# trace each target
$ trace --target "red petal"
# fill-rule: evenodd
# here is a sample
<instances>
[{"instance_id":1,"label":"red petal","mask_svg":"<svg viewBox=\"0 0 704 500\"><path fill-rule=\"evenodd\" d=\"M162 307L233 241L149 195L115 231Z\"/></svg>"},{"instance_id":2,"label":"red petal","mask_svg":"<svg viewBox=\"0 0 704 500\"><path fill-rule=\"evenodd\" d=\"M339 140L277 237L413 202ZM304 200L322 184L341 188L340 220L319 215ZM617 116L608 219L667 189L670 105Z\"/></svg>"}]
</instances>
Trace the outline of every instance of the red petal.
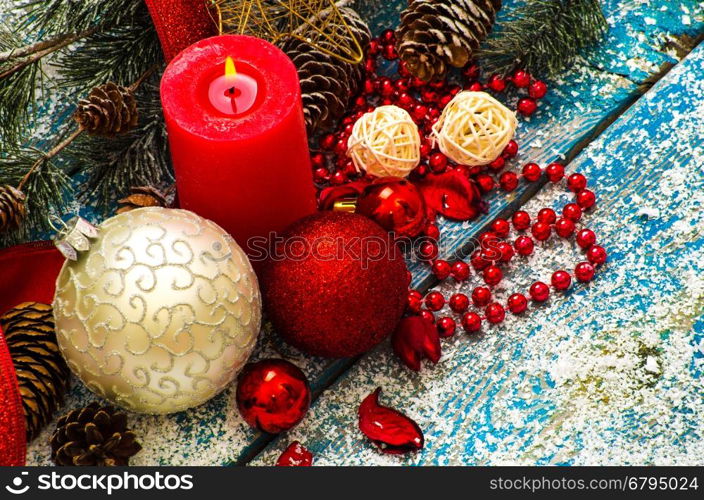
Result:
<instances>
[{"instance_id":1,"label":"red petal","mask_svg":"<svg viewBox=\"0 0 704 500\"><path fill-rule=\"evenodd\" d=\"M338 186L331 186L320 191L318 204L320 210L331 210L334 206L335 202L345 198L354 197L356 198L369 183L369 181L363 180L352 182Z\"/></svg>"},{"instance_id":2,"label":"red petal","mask_svg":"<svg viewBox=\"0 0 704 500\"><path fill-rule=\"evenodd\" d=\"M439 213L450 219L462 221L474 219L480 212L480 194L474 181L469 179L456 169L440 174L430 173L416 184L423 194L428 210L428 216L431 221L435 213Z\"/></svg>"},{"instance_id":3,"label":"red petal","mask_svg":"<svg viewBox=\"0 0 704 500\"><path fill-rule=\"evenodd\" d=\"M298 441L293 441L279 457L276 464L278 466L312 466L313 457L312 453L307 449Z\"/></svg>"},{"instance_id":4,"label":"red petal","mask_svg":"<svg viewBox=\"0 0 704 500\"><path fill-rule=\"evenodd\" d=\"M382 388L377 388L373 393L366 397L359 407L359 427L363 434L373 442L382 452L390 454L402 454L422 449L424 445L424 437L421 429L414 421L396 410L379 405L378 399Z\"/></svg>"},{"instance_id":5,"label":"red petal","mask_svg":"<svg viewBox=\"0 0 704 500\"><path fill-rule=\"evenodd\" d=\"M421 360L424 358L428 359L433 363L437 363L441 356L441 347L437 327L431 322L418 316L408 316L400 321L392 336L392 346L395 352L404 363L411 369L415 371L419 371L421 367Z\"/></svg>"}]
</instances>

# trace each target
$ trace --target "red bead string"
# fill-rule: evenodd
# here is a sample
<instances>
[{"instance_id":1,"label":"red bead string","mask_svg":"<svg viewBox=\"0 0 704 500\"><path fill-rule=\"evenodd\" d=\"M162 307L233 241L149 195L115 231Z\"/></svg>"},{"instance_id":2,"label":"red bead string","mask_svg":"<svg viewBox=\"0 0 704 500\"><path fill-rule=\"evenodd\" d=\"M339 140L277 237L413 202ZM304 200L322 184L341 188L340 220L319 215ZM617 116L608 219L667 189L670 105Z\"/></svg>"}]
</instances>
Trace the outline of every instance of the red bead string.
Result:
<instances>
[{"instance_id":1,"label":"red bead string","mask_svg":"<svg viewBox=\"0 0 704 500\"><path fill-rule=\"evenodd\" d=\"M536 303L547 302L552 291L565 291L570 288L573 278L585 284L594 278L596 268L606 262L607 254L604 248L596 243L597 239L593 231L585 227L578 230L577 225L582 219L583 212L595 206L595 195L587 186L587 178L576 172L565 179L563 165L554 162L542 170L536 163L527 163L519 176L530 182L538 182L544 174L550 182L557 183L564 180L568 190L574 193L575 201L564 206L560 218L552 208L540 209L534 219L524 210L517 210L509 219L498 218L490 225L490 230L479 235L478 240L480 248L470 255L471 266L487 285L475 287L469 297L463 293L454 293L448 300L438 291L432 291L424 296L416 290L409 290L407 307L408 313L420 315L435 322L441 337L451 337L455 332L458 323L454 318L446 316L436 320L434 313L440 311L447 303L450 309L459 316L460 323L467 333L475 333L481 330L483 323L498 324L505 320L507 310L514 315L519 315L526 311L530 300ZM560 269L553 273L549 284L536 280L526 293L512 293L504 305L493 300L492 288L496 287L503 279L503 267L517 256L530 256L535 248L535 241L546 242L554 235L567 240L572 238L584 252L586 259L575 266L573 273ZM458 282L469 280L470 266L462 260L452 263L439 259L431 260L432 272L441 281L451 276ZM512 244L504 239L510 234L511 226L519 233L530 233L519 235ZM468 311L472 304L477 311Z\"/></svg>"}]
</instances>

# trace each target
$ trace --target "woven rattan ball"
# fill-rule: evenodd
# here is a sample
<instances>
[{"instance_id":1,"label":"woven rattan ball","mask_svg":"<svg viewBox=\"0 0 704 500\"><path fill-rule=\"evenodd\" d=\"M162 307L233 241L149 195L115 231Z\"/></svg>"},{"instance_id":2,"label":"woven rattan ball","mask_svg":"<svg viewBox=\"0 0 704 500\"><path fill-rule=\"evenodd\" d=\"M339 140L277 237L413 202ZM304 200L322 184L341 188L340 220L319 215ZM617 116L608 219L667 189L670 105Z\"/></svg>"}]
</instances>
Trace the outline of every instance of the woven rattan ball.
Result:
<instances>
[{"instance_id":1,"label":"woven rattan ball","mask_svg":"<svg viewBox=\"0 0 704 500\"><path fill-rule=\"evenodd\" d=\"M499 156L514 135L517 124L516 114L485 92L464 91L456 95L445 108L440 118L433 127L433 138L440 150L456 163L471 166L489 164Z\"/></svg>"},{"instance_id":2,"label":"woven rattan ball","mask_svg":"<svg viewBox=\"0 0 704 500\"><path fill-rule=\"evenodd\" d=\"M389 105L379 107L369 113L364 114L355 124L351 135L348 141L348 155L353 161L357 170L379 177L391 176L404 178L420 163L420 137L418 128L408 112L396 106Z\"/></svg>"}]
</instances>

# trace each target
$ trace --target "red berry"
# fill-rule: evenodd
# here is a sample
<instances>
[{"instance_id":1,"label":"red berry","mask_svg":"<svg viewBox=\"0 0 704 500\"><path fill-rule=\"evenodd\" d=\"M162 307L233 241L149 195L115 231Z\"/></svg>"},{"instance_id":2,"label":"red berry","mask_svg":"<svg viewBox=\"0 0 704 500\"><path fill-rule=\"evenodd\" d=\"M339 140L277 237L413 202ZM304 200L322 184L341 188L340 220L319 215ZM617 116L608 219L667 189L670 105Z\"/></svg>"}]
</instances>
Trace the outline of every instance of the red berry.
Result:
<instances>
[{"instance_id":1,"label":"red berry","mask_svg":"<svg viewBox=\"0 0 704 500\"><path fill-rule=\"evenodd\" d=\"M540 179L542 172L541 168L535 163L528 163L523 166L522 173L523 177L530 182L534 182Z\"/></svg>"},{"instance_id":2,"label":"red berry","mask_svg":"<svg viewBox=\"0 0 704 500\"><path fill-rule=\"evenodd\" d=\"M467 90L477 92L482 91L484 87L483 86L482 84L478 82L475 82L473 83L467 87Z\"/></svg>"},{"instance_id":3,"label":"red berry","mask_svg":"<svg viewBox=\"0 0 704 500\"><path fill-rule=\"evenodd\" d=\"M542 282L538 281L531 285L529 292L533 300L537 302L543 302L547 300L549 296L550 291L548 285Z\"/></svg>"},{"instance_id":4,"label":"red berry","mask_svg":"<svg viewBox=\"0 0 704 500\"><path fill-rule=\"evenodd\" d=\"M329 179L329 171L325 168L321 167L314 170L314 178L315 182L320 183L325 181Z\"/></svg>"},{"instance_id":5,"label":"red berry","mask_svg":"<svg viewBox=\"0 0 704 500\"><path fill-rule=\"evenodd\" d=\"M403 107L401 108L407 109L410 105L414 103L414 100L412 96L406 92L402 92L398 95L397 102L398 106Z\"/></svg>"},{"instance_id":6,"label":"red berry","mask_svg":"<svg viewBox=\"0 0 704 500\"><path fill-rule=\"evenodd\" d=\"M587 250L586 255L589 262L595 265L599 265L604 263L607 258L607 254L604 248L599 245L593 245Z\"/></svg>"},{"instance_id":7,"label":"red berry","mask_svg":"<svg viewBox=\"0 0 704 500\"><path fill-rule=\"evenodd\" d=\"M505 167L505 159L501 156L499 156L493 161L488 165L489 169L495 172L497 172L501 170Z\"/></svg>"},{"instance_id":8,"label":"red berry","mask_svg":"<svg viewBox=\"0 0 704 500\"><path fill-rule=\"evenodd\" d=\"M583 249L587 249L591 246L596 242L596 235L592 230L588 229L582 229L577 233L576 240L577 244Z\"/></svg>"},{"instance_id":9,"label":"red berry","mask_svg":"<svg viewBox=\"0 0 704 500\"><path fill-rule=\"evenodd\" d=\"M503 241L498 243L496 249L499 254L499 260L502 262L508 262L512 259L515 254L515 252L512 245L507 242Z\"/></svg>"},{"instance_id":10,"label":"red berry","mask_svg":"<svg viewBox=\"0 0 704 500\"><path fill-rule=\"evenodd\" d=\"M365 61L365 70L367 74L373 74L376 72L377 68L376 60L372 58L370 58Z\"/></svg>"},{"instance_id":11,"label":"red berry","mask_svg":"<svg viewBox=\"0 0 704 500\"><path fill-rule=\"evenodd\" d=\"M488 231L480 234L477 239L482 249L486 249L491 248L494 244L498 242L498 237L494 232Z\"/></svg>"},{"instance_id":12,"label":"red berry","mask_svg":"<svg viewBox=\"0 0 704 500\"><path fill-rule=\"evenodd\" d=\"M531 232L534 238L539 241L544 241L550 238L551 232L551 228L550 224L543 222L539 222L534 223L531 229Z\"/></svg>"},{"instance_id":13,"label":"red berry","mask_svg":"<svg viewBox=\"0 0 704 500\"><path fill-rule=\"evenodd\" d=\"M335 153L340 156L344 156L347 151L348 147L348 143L347 139L342 139L342 138L337 141L335 145L334 150Z\"/></svg>"},{"instance_id":14,"label":"red berry","mask_svg":"<svg viewBox=\"0 0 704 500\"><path fill-rule=\"evenodd\" d=\"M429 261L436 259L438 255L439 250L436 242L429 241L422 242L418 251L418 254L421 259Z\"/></svg>"},{"instance_id":15,"label":"red berry","mask_svg":"<svg viewBox=\"0 0 704 500\"><path fill-rule=\"evenodd\" d=\"M563 291L569 288L571 283L571 278L570 274L563 270L559 270L554 272L551 278L551 283L553 287L557 290Z\"/></svg>"},{"instance_id":16,"label":"red berry","mask_svg":"<svg viewBox=\"0 0 704 500\"><path fill-rule=\"evenodd\" d=\"M412 116L415 121L418 122L424 119L428 112L428 108L424 105L420 104L417 104L413 109L411 113Z\"/></svg>"},{"instance_id":17,"label":"red berry","mask_svg":"<svg viewBox=\"0 0 704 500\"><path fill-rule=\"evenodd\" d=\"M512 221L513 225L516 230L521 231L525 230L530 226L531 220L530 216L527 212L523 211L516 211L512 217Z\"/></svg>"},{"instance_id":18,"label":"red berry","mask_svg":"<svg viewBox=\"0 0 704 500\"><path fill-rule=\"evenodd\" d=\"M469 266L466 262L462 261L456 261L452 266L451 274L454 279L458 281L464 281L468 279L470 274Z\"/></svg>"},{"instance_id":19,"label":"red berry","mask_svg":"<svg viewBox=\"0 0 704 500\"><path fill-rule=\"evenodd\" d=\"M496 92L503 92L506 87L506 82L503 78L498 75L492 75L489 80L487 84L488 88Z\"/></svg>"},{"instance_id":20,"label":"red berry","mask_svg":"<svg viewBox=\"0 0 704 500\"><path fill-rule=\"evenodd\" d=\"M501 238L505 238L509 234L510 230L510 225L508 221L502 218L497 218L492 224L491 229L497 236Z\"/></svg>"},{"instance_id":21,"label":"red berry","mask_svg":"<svg viewBox=\"0 0 704 500\"><path fill-rule=\"evenodd\" d=\"M577 279L581 282L588 282L592 280L595 274L595 269L591 263L587 262L580 262L575 268L575 275Z\"/></svg>"},{"instance_id":22,"label":"red berry","mask_svg":"<svg viewBox=\"0 0 704 500\"><path fill-rule=\"evenodd\" d=\"M556 214L554 210L550 208L543 208L538 212L537 219L539 222L543 222L549 224L555 223L556 219Z\"/></svg>"},{"instance_id":23,"label":"red berry","mask_svg":"<svg viewBox=\"0 0 704 500\"><path fill-rule=\"evenodd\" d=\"M512 81L515 86L519 88L524 88L529 86L531 79L530 75L526 71L522 70L516 70L512 76Z\"/></svg>"},{"instance_id":24,"label":"red berry","mask_svg":"<svg viewBox=\"0 0 704 500\"><path fill-rule=\"evenodd\" d=\"M534 99L540 99L546 95L547 91L547 86L544 82L540 81L534 81L529 88L529 95Z\"/></svg>"},{"instance_id":25,"label":"red berry","mask_svg":"<svg viewBox=\"0 0 704 500\"><path fill-rule=\"evenodd\" d=\"M568 238L574 233L575 229L575 225L573 221L565 218L561 218L555 222L555 231L560 237L564 238Z\"/></svg>"},{"instance_id":26,"label":"red berry","mask_svg":"<svg viewBox=\"0 0 704 500\"><path fill-rule=\"evenodd\" d=\"M438 152L431 155L428 162L430 167L433 172L438 173L444 172L447 167L448 162L447 157L442 153Z\"/></svg>"},{"instance_id":27,"label":"red berry","mask_svg":"<svg viewBox=\"0 0 704 500\"><path fill-rule=\"evenodd\" d=\"M486 284L490 286L495 286L500 283L503 277L503 273L499 267L495 265L491 265L483 271L483 278Z\"/></svg>"},{"instance_id":28,"label":"red berry","mask_svg":"<svg viewBox=\"0 0 704 500\"><path fill-rule=\"evenodd\" d=\"M395 60L398 58L398 54L397 54L395 45L393 44L388 44L383 47L383 48L382 52L383 56L386 60Z\"/></svg>"},{"instance_id":29,"label":"red berry","mask_svg":"<svg viewBox=\"0 0 704 500\"><path fill-rule=\"evenodd\" d=\"M507 158L512 158L516 156L518 152L518 143L514 140L510 140L504 149L502 155L506 157Z\"/></svg>"},{"instance_id":30,"label":"red berry","mask_svg":"<svg viewBox=\"0 0 704 500\"><path fill-rule=\"evenodd\" d=\"M422 300L423 298L421 293L415 290L409 290L407 298L407 309L411 312L415 313L419 313L422 307Z\"/></svg>"},{"instance_id":31,"label":"red berry","mask_svg":"<svg viewBox=\"0 0 704 500\"><path fill-rule=\"evenodd\" d=\"M527 309L527 299L523 294L517 293L511 295L508 299L508 309L514 314L519 314L523 312Z\"/></svg>"},{"instance_id":32,"label":"red berry","mask_svg":"<svg viewBox=\"0 0 704 500\"><path fill-rule=\"evenodd\" d=\"M438 240L440 236L440 231L437 225L433 223L429 223L424 229L423 231L424 235L431 239Z\"/></svg>"},{"instance_id":33,"label":"red berry","mask_svg":"<svg viewBox=\"0 0 704 500\"><path fill-rule=\"evenodd\" d=\"M367 51L368 55L373 56L374 56L378 55L380 51L381 45L378 39L372 39L369 44L368 47Z\"/></svg>"},{"instance_id":34,"label":"red berry","mask_svg":"<svg viewBox=\"0 0 704 500\"><path fill-rule=\"evenodd\" d=\"M445 303L445 299L441 293L436 291L432 291L426 295L425 300L425 304L428 309L432 311L436 311L441 310Z\"/></svg>"},{"instance_id":35,"label":"red berry","mask_svg":"<svg viewBox=\"0 0 704 500\"><path fill-rule=\"evenodd\" d=\"M579 173L576 173L569 176L567 180L567 186L569 190L576 193L584 189L587 184L587 180L585 176Z\"/></svg>"},{"instance_id":36,"label":"red berry","mask_svg":"<svg viewBox=\"0 0 704 500\"><path fill-rule=\"evenodd\" d=\"M530 237L526 236L519 236L514 243L514 247L519 255L526 256L530 255L534 249L534 242Z\"/></svg>"},{"instance_id":37,"label":"red berry","mask_svg":"<svg viewBox=\"0 0 704 500\"><path fill-rule=\"evenodd\" d=\"M517 109L520 113L525 116L530 116L536 112L537 108L537 104L535 100L531 98L523 98L518 101Z\"/></svg>"},{"instance_id":38,"label":"red berry","mask_svg":"<svg viewBox=\"0 0 704 500\"><path fill-rule=\"evenodd\" d=\"M444 280L450 275L451 271L451 267L447 261L438 259L433 262L432 267L433 274L440 280Z\"/></svg>"},{"instance_id":39,"label":"red berry","mask_svg":"<svg viewBox=\"0 0 704 500\"><path fill-rule=\"evenodd\" d=\"M386 29L381 33L380 38L381 42L387 44L392 44L396 42L395 34L394 30L390 29Z\"/></svg>"},{"instance_id":40,"label":"red berry","mask_svg":"<svg viewBox=\"0 0 704 500\"><path fill-rule=\"evenodd\" d=\"M469 64L463 71L463 76L469 81L473 81L479 78L480 74L480 67L476 64Z\"/></svg>"},{"instance_id":41,"label":"red berry","mask_svg":"<svg viewBox=\"0 0 704 500\"><path fill-rule=\"evenodd\" d=\"M477 313L473 312L466 312L462 317L461 322L463 327L467 333L475 333L481 329L481 318Z\"/></svg>"},{"instance_id":42,"label":"red berry","mask_svg":"<svg viewBox=\"0 0 704 500\"><path fill-rule=\"evenodd\" d=\"M513 172L504 172L500 177L499 181L501 188L507 192L510 192L516 189L518 185L518 176Z\"/></svg>"},{"instance_id":43,"label":"red berry","mask_svg":"<svg viewBox=\"0 0 704 500\"><path fill-rule=\"evenodd\" d=\"M490 302L491 298L491 293L490 289L486 287L481 286L474 289L472 293L472 301L476 307L481 307L486 306Z\"/></svg>"},{"instance_id":44,"label":"red berry","mask_svg":"<svg viewBox=\"0 0 704 500\"><path fill-rule=\"evenodd\" d=\"M452 310L457 313L461 313L467 310L469 306L469 299L465 294L461 293L456 293L451 296L449 301L449 305Z\"/></svg>"},{"instance_id":45,"label":"red berry","mask_svg":"<svg viewBox=\"0 0 704 500\"><path fill-rule=\"evenodd\" d=\"M347 182L348 180L347 176L344 172L340 171L336 171L330 178L330 180L331 184L336 185L341 185Z\"/></svg>"},{"instance_id":46,"label":"red berry","mask_svg":"<svg viewBox=\"0 0 704 500\"><path fill-rule=\"evenodd\" d=\"M320 140L319 144L321 148L321 149L329 151L333 149L335 145L336 141L335 135L331 134L325 134Z\"/></svg>"},{"instance_id":47,"label":"red berry","mask_svg":"<svg viewBox=\"0 0 704 500\"><path fill-rule=\"evenodd\" d=\"M563 216L567 219L571 220L575 222L580 220L582 215L582 210L580 206L575 203L568 203L563 209Z\"/></svg>"},{"instance_id":48,"label":"red berry","mask_svg":"<svg viewBox=\"0 0 704 500\"><path fill-rule=\"evenodd\" d=\"M387 97L393 95L396 89L392 81L388 78L381 78L378 83L379 92L382 96Z\"/></svg>"},{"instance_id":49,"label":"red berry","mask_svg":"<svg viewBox=\"0 0 704 500\"><path fill-rule=\"evenodd\" d=\"M437 322L438 333L441 338L448 338L453 336L455 332L456 328L456 324L455 320L449 317L441 317Z\"/></svg>"},{"instance_id":50,"label":"red berry","mask_svg":"<svg viewBox=\"0 0 704 500\"><path fill-rule=\"evenodd\" d=\"M577 194L576 199L577 203L582 209L586 209L590 208L595 204L596 198L594 193L588 189L584 189Z\"/></svg>"},{"instance_id":51,"label":"red berry","mask_svg":"<svg viewBox=\"0 0 704 500\"><path fill-rule=\"evenodd\" d=\"M313 154L311 157L311 162L313 167L317 168L322 167L324 167L326 164L325 156L320 153L316 153L318 154Z\"/></svg>"},{"instance_id":52,"label":"red berry","mask_svg":"<svg viewBox=\"0 0 704 500\"><path fill-rule=\"evenodd\" d=\"M564 165L557 163L552 163L547 166L545 171L547 177L550 182L555 183L559 182L564 176Z\"/></svg>"},{"instance_id":53,"label":"red berry","mask_svg":"<svg viewBox=\"0 0 704 500\"><path fill-rule=\"evenodd\" d=\"M482 193L487 193L493 190L495 186L495 181L490 175L486 174L480 174L475 177L475 181L476 181L479 188Z\"/></svg>"},{"instance_id":54,"label":"red berry","mask_svg":"<svg viewBox=\"0 0 704 500\"><path fill-rule=\"evenodd\" d=\"M420 151L421 155L421 157L427 157L430 153L432 149L432 147L430 143L426 141L424 141L421 145Z\"/></svg>"},{"instance_id":55,"label":"red berry","mask_svg":"<svg viewBox=\"0 0 704 500\"><path fill-rule=\"evenodd\" d=\"M493 324L497 324L502 322L505 318L505 312L504 308L501 304L497 303L491 303L486 307L485 311L485 315L488 322Z\"/></svg>"},{"instance_id":56,"label":"red berry","mask_svg":"<svg viewBox=\"0 0 704 500\"><path fill-rule=\"evenodd\" d=\"M430 322L433 323L435 322L435 318L434 314L430 311L426 310L422 310L419 314L421 318L425 319L425 320Z\"/></svg>"},{"instance_id":57,"label":"red berry","mask_svg":"<svg viewBox=\"0 0 704 500\"><path fill-rule=\"evenodd\" d=\"M431 104L436 102L439 100L439 96L437 92L432 90L424 90L421 94L421 99L424 103Z\"/></svg>"}]
</instances>

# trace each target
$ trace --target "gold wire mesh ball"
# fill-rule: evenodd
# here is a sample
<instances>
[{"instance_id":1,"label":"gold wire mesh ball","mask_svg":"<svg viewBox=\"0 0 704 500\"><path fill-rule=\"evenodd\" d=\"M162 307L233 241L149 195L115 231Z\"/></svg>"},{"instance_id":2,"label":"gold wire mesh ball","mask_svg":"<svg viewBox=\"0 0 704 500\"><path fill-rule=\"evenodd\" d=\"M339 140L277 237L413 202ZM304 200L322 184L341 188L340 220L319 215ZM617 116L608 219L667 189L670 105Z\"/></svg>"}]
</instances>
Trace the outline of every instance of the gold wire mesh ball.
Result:
<instances>
[{"instance_id":1,"label":"gold wire mesh ball","mask_svg":"<svg viewBox=\"0 0 704 500\"><path fill-rule=\"evenodd\" d=\"M433 138L442 153L457 163L470 166L489 164L500 155L515 133L517 123L516 114L485 92L464 91L456 95L444 109L440 118L433 127Z\"/></svg>"},{"instance_id":2,"label":"gold wire mesh ball","mask_svg":"<svg viewBox=\"0 0 704 500\"><path fill-rule=\"evenodd\" d=\"M369 113L364 114L355 124L351 135L348 141L348 150L347 154L353 161L357 171L362 171L377 177L393 176L404 178L420 163L420 147L421 141L418 128L407 111L396 106L389 105L379 107Z\"/></svg>"}]
</instances>

